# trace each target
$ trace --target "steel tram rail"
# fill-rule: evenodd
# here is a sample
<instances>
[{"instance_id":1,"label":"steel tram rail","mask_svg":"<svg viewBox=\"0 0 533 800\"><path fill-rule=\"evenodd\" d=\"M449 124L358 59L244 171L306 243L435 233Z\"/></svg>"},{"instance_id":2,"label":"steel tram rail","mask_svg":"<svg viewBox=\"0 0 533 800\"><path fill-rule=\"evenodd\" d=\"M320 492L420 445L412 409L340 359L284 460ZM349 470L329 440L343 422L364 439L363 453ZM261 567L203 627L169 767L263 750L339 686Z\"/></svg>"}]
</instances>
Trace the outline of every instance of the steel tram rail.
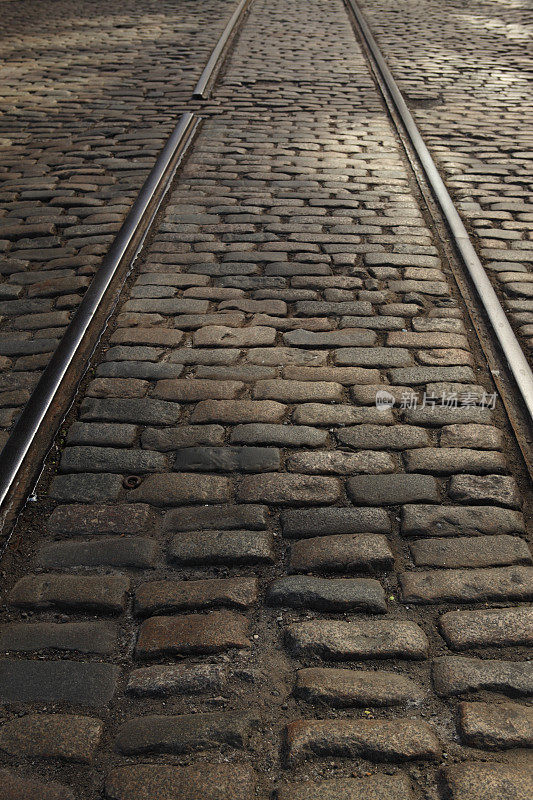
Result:
<instances>
[{"instance_id":1,"label":"steel tram rail","mask_svg":"<svg viewBox=\"0 0 533 800\"><path fill-rule=\"evenodd\" d=\"M173 178L202 121L196 114L185 112L170 135L71 321L13 428L0 456L0 532L4 528L7 520L15 516L30 490L60 424L68 409L95 349L119 300L121 289L144 242L159 208L171 184ZM212 52L193 93L193 98L206 99L228 51L228 46L252 0L241 0L228 22ZM34 464L29 464L30 449L38 436L44 438ZM114 298L109 297L118 283Z\"/></svg>"},{"instance_id":2,"label":"steel tram rail","mask_svg":"<svg viewBox=\"0 0 533 800\"><path fill-rule=\"evenodd\" d=\"M221 58L224 51L237 26L253 0L241 0L238 6L229 21L210 57L193 91L193 98L198 99L206 99L210 92L210 88L221 65Z\"/></svg>"},{"instance_id":3,"label":"steel tram rail","mask_svg":"<svg viewBox=\"0 0 533 800\"><path fill-rule=\"evenodd\" d=\"M521 433L513 418L510 408L513 398L506 397L506 391L501 391L502 399L507 408L509 419L514 429L528 469L532 469L530 448L533 428L533 372L486 272L477 254L467 231L397 84L362 12L355 0L344 0L353 14L357 29L366 47L368 57L377 79L378 85L395 123L398 117L406 133L408 142L422 167L427 183L441 213L453 243L467 271L489 323L489 331L495 336L506 366L516 385L521 399L524 422ZM495 369L492 374L500 390L504 387ZM480 342L490 363L491 359L484 346L480 336Z\"/></svg>"}]
</instances>

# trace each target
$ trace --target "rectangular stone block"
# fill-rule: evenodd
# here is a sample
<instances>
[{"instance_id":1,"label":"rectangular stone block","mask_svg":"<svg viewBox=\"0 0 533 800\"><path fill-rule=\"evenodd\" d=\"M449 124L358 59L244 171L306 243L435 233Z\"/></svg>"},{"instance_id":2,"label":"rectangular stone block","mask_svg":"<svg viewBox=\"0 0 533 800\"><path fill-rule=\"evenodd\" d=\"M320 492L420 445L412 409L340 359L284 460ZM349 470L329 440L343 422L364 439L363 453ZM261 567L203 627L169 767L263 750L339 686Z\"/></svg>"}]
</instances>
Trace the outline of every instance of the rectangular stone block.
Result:
<instances>
[{"instance_id":1,"label":"rectangular stone block","mask_svg":"<svg viewBox=\"0 0 533 800\"><path fill-rule=\"evenodd\" d=\"M101 706L107 704L113 696L120 672L120 668L112 664L98 663L88 663L69 661L55 661L0 659L0 701L4 703L34 703L45 704L62 703L73 705Z\"/></svg>"},{"instance_id":2,"label":"rectangular stone block","mask_svg":"<svg viewBox=\"0 0 533 800\"><path fill-rule=\"evenodd\" d=\"M341 485L337 478L291 474L268 473L260 476L253 475L244 477L238 489L238 499L242 502L255 502L282 505L316 505L324 503L333 503L340 498Z\"/></svg>"},{"instance_id":3,"label":"rectangular stone block","mask_svg":"<svg viewBox=\"0 0 533 800\"><path fill-rule=\"evenodd\" d=\"M340 660L372 658L390 658L425 659L429 647L427 638L419 626L411 622L381 620L344 622L329 620L314 620L290 625L286 632L287 645L291 653L296 657L311 655L318 655L322 658Z\"/></svg>"},{"instance_id":4,"label":"rectangular stone block","mask_svg":"<svg viewBox=\"0 0 533 800\"><path fill-rule=\"evenodd\" d=\"M237 530L221 531L210 531L201 532L183 532L173 537L169 549L169 559L183 565L202 564L225 564L229 565L244 564L273 563L274 558L273 549L273 539L271 533L260 531L241 531Z\"/></svg>"},{"instance_id":5,"label":"rectangular stone block","mask_svg":"<svg viewBox=\"0 0 533 800\"><path fill-rule=\"evenodd\" d=\"M256 602L258 594L258 586L256 578L228 578L224 579L189 580L179 581L164 580L141 584L135 592L135 613L142 615L155 614L163 612L181 611L223 606L246 608Z\"/></svg>"},{"instance_id":6,"label":"rectangular stone block","mask_svg":"<svg viewBox=\"0 0 533 800\"><path fill-rule=\"evenodd\" d=\"M381 508L326 507L313 509L300 509L296 511L287 510L282 512L281 518L284 537L293 539L306 538L336 534L371 533L389 533L391 528L387 512Z\"/></svg>"},{"instance_id":7,"label":"rectangular stone block","mask_svg":"<svg viewBox=\"0 0 533 800\"><path fill-rule=\"evenodd\" d=\"M232 481L227 477L208 475L189 474L161 473L147 476L138 488L131 491L127 494L127 500L131 502L144 502L159 506L175 506L191 503L222 503L231 499L232 493Z\"/></svg>"},{"instance_id":8,"label":"rectangular stone block","mask_svg":"<svg viewBox=\"0 0 533 800\"><path fill-rule=\"evenodd\" d=\"M443 614L440 618L439 624L444 637L453 650L462 650L473 647L529 646L533 645L533 607L518 607L469 611L453 611Z\"/></svg>"},{"instance_id":9,"label":"rectangular stone block","mask_svg":"<svg viewBox=\"0 0 533 800\"><path fill-rule=\"evenodd\" d=\"M416 720L395 720L339 719L337 720L302 720L288 724L286 731L287 758L290 764L296 764L315 756L332 757L365 758L372 761L406 761L422 759L437 760L440 756L440 744L434 732L426 723Z\"/></svg>"},{"instance_id":10,"label":"rectangular stone block","mask_svg":"<svg viewBox=\"0 0 533 800\"><path fill-rule=\"evenodd\" d=\"M418 572L407 572L400 575L400 583L404 602L426 604L446 602L468 603L473 602L524 600L533 597L533 567L523 566L513 566L490 569L453 570L453 569Z\"/></svg>"},{"instance_id":11,"label":"rectangular stone block","mask_svg":"<svg viewBox=\"0 0 533 800\"><path fill-rule=\"evenodd\" d=\"M163 521L163 529L167 531L232 530L265 530L268 526L268 507L263 505L248 505L219 505L199 507L198 506L184 507L167 511Z\"/></svg>"},{"instance_id":12,"label":"rectangular stone block","mask_svg":"<svg viewBox=\"0 0 533 800\"><path fill-rule=\"evenodd\" d=\"M40 574L38 575L26 575L17 582L8 596L8 600L11 605L27 608L40 609L57 608L76 611L91 611L97 613L120 613L125 609L130 583L129 578L121 576L77 576L57 574Z\"/></svg>"},{"instance_id":13,"label":"rectangular stone block","mask_svg":"<svg viewBox=\"0 0 533 800\"><path fill-rule=\"evenodd\" d=\"M142 623L137 642L135 652L137 658L148 658L172 655L185 655L218 653L233 648L245 648L251 646L247 636L249 624L246 617L229 611L215 611L206 615L194 614L170 617L164 616L153 617Z\"/></svg>"}]
</instances>

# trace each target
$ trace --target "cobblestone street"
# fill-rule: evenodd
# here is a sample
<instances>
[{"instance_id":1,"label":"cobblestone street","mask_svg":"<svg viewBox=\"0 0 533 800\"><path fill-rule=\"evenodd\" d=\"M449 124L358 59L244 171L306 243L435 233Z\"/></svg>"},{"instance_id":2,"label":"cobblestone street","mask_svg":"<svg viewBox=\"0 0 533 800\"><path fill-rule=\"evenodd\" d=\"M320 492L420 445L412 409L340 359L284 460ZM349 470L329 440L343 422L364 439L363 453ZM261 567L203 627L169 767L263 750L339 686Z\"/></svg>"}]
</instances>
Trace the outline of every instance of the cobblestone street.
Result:
<instances>
[{"instance_id":1,"label":"cobblestone street","mask_svg":"<svg viewBox=\"0 0 533 800\"><path fill-rule=\"evenodd\" d=\"M8 430L50 357L171 129L184 109L195 109L205 119L155 223L3 557L0 638L0 800L532 800L533 570L530 548L531 484L519 447L454 274L342 0L253 0L209 100L190 101L193 87L235 5L202 0L54 3L43 20L41 3L0 1L4 26L0 136L0 246L5 251L0 288L0 425ZM531 14L523 3L364 0L363 9L426 138L524 343L533 341L530 178L531 134L527 129L526 41Z\"/></svg>"}]
</instances>

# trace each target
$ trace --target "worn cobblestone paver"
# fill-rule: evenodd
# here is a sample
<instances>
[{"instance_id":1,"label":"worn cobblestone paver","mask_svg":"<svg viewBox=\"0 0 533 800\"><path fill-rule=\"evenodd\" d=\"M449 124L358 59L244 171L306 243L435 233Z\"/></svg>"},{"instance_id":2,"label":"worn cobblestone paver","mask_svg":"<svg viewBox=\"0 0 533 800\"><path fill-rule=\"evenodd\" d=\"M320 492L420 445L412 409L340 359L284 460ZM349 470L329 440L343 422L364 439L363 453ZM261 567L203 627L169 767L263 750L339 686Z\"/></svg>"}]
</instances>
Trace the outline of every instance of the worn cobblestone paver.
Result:
<instances>
[{"instance_id":1,"label":"worn cobblestone paver","mask_svg":"<svg viewBox=\"0 0 533 800\"><path fill-rule=\"evenodd\" d=\"M492 386L486 365L478 361L466 317L416 197L406 163L340 0L256 0L212 98L201 107L208 118L172 190L107 336L85 396L73 412L59 459L37 490L39 512L6 554L6 592L0 627L0 765L11 796L91 800L356 800L529 800L527 763L530 734L531 557L526 534L527 498L500 404L485 408ZM12 744L27 739L38 730L25 755ZM63 720L72 737L56 734Z\"/></svg>"}]
</instances>

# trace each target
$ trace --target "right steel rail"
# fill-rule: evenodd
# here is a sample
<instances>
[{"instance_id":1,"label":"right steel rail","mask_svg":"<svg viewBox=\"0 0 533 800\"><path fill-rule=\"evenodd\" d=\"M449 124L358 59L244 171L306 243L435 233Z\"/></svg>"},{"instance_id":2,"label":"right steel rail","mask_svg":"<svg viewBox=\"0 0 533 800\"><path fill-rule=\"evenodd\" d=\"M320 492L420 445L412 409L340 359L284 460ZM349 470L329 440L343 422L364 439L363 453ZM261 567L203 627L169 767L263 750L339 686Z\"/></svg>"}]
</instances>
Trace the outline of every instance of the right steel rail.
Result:
<instances>
[{"instance_id":1,"label":"right steel rail","mask_svg":"<svg viewBox=\"0 0 533 800\"><path fill-rule=\"evenodd\" d=\"M355 0L346 0L354 15L365 42L374 60L375 66L387 90L425 172L429 184L440 207L453 237L454 242L465 264L517 386L528 413L529 421L533 424L533 373L481 262L473 246L469 236L423 139L366 21Z\"/></svg>"},{"instance_id":2,"label":"right steel rail","mask_svg":"<svg viewBox=\"0 0 533 800\"><path fill-rule=\"evenodd\" d=\"M251 2L251 0L242 0L239 4L228 22L209 59L197 83L193 92L193 98L198 99L205 99L208 94L207 88L210 83L219 63L221 55L242 16Z\"/></svg>"}]
</instances>

